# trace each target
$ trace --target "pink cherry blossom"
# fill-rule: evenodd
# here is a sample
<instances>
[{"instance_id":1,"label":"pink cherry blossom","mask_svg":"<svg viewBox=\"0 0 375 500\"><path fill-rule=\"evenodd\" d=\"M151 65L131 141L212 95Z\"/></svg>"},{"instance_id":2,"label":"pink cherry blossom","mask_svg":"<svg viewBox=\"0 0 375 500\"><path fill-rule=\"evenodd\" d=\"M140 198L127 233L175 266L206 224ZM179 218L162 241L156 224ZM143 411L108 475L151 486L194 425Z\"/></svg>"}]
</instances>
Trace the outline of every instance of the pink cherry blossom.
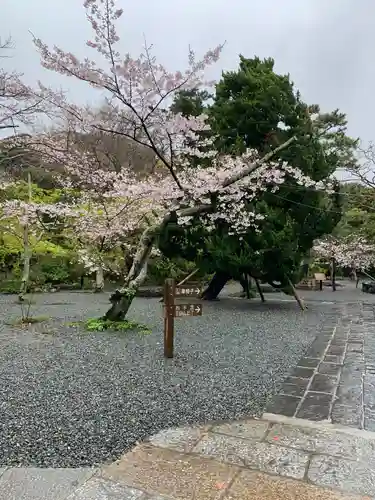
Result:
<instances>
[{"instance_id":1,"label":"pink cherry blossom","mask_svg":"<svg viewBox=\"0 0 375 500\"><path fill-rule=\"evenodd\" d=\"M336 238L332 236L316 241L313 248L313 252L318 256L329 261L330 260L334 259L338 265L345 267L350 267L356 270L365 270L375 265L375 245L371 244L363 237L355 235L352 235L345 238Z\"/></svg>"}]
</instances>

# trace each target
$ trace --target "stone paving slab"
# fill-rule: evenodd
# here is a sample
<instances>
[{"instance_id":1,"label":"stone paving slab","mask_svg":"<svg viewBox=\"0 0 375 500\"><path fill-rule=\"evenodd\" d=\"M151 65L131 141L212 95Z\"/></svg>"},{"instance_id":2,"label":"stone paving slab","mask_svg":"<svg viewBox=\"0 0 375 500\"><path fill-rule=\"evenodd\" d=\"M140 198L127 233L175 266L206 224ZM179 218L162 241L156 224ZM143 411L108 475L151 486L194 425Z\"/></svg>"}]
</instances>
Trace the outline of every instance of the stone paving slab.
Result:
<instances>
[{"instance_id":1,"label":"stone paving slab","mask_svg":"<svg viewBox=\"0 0 375 500\"><path fill-rule=\"evenodd\" d=\"M150 438L149 442L141 444L117 461L98 470L8 469L0 471L0 500L222 500L356 500L368 500L375 497L375 433L363 430L340 427L328 422L309 421L277 415L264 414L261 419L252 419L190 428L168 429Z\"/></svg>"},{"instance_id":2,"label":"stone paving slab","mask_svg":"<svg viewBox=\"0 0 375 500\"><path fill-rule=\"evenodd\" d=\"M279 475L300 479L304 477L309 458L308 454L304 452L290 449L267 443L261 443L249 440L244 440L234 436L229 436L214 434L203 436L203 438L193 450L194 453L215 458L225 463L229 463Z\"/></svg>"},{"instance_id":3,"label":"stone paving slab","mask_svg":"<svg viewBox=\"0 0 375 500\"><path fill-rule=\"evenodd\" d=\"M145 495L143 491L134 489L117 483L100 478L94 478L83 485L67 498L67 500L107 500L111 498L118 498L124 500L141 500L145 498Z\"/></svg>"},{"instance_id":4,"label":"stone paving slab","mask_svg":"<svg viewBox=\"0 0 375 500\"><path fill-rule=\"evenodd\" d=\"M354 496L336 492L326 488L322 489L310 484L288 479L272 476L250 471L243 471L235 480L224 500L353 500L361 498L364 500L365 497Z\"/></svg>"},{"instance_id":5,"label":"stone paving slab","mask_svg":"<svg viewBox=\"0 0 375 500\"><path fill-rule=\"evenodd\" d=\"M202 434L206 429L205 427L180 427L182 428L168 429L164 430L155 435L150 438L149 442L155 446L162 447L167 447L167 448L182 452L190 452L200 438Z\"/></svg>"},{"instance_id":6,"label":"stone paving slab","mask_svg":"<svg viewBox=\"0 0 375 500\"><path fill-rule=\"evenodd\" d=\"M0 477L0 500L65 500L67 496L76 490L79 485L87 480L95 473L95 469L49 469L27 468L11 468L4 470Z\"/></svg>"},{"instance_id":7,"label":"stone paving slab","mask_svg":"<svg viewBox=\"0 0 375 500\"><path fill-rule=\"evenodd\" d=\"M351 459L354 457L358 460L372 462L375 470L375 439L369 439L351 434L337 432L333 432L329 429L323 429L304 427L297 427L293 425L275 424L267 436L267 441L279 446L284 446L303 451L324 454Z\"/></svg>"},{"instance_id":8,"label":"stone paving slab","mask_svg":"<svg viewBox=\"0 0 375 500\"><path fill-rule=\"evenodd\" d=\"M360 492L373 498L375 495L375 471L374 464L367 464L363 462L354 461L355 459L351 461L327 456L318 455L312 457L308 473L308 479L317 485L324 486L328 486L349 492L356 493Z\"/></svg>"},{"instance_id":9,"label":"stone paving slab","mask_svg":"<svg viewBox=\"0 0 375 500\"><path fill-rule=\"evenodd\" d=\"M118 483L99 477L95 477L84 484L65 500L144 500L171 500L171 497L167 497L158 495L149 495L141 490L125 486L125 485Z\"/></svg>"},{"instance_id":10,"label":"stone paving slab","mask_svg":"<svg viewBox=\"0 0 375 500\"><path fill-rule=\"evenodd\" d=\"M254 441L259 441L263 440L269 428L269 421L253 420L247 420L231 422L230 423L218 424L211 427L211 432L233 436L245 439L250 439Z\"/></svg>"},{"instance_id":11,"label":"stone paving slab","mask_svg":"<svg viewBox=\"0 0 375 500\"><path fill-rule=\"evenodd\" d=\"M136 488L144 490L151 494L158 494L172 497L177 500L186 500L190 498L197 500L219 500L222 493L230 484L238 472L238 468L227 464L223 464L206 458L185 454L171 450L155 447L151 445L145 444L137 447L131 452L125 455L121 460L102 469L102 477L114 481Z\"/></svg>"}]
</instances>

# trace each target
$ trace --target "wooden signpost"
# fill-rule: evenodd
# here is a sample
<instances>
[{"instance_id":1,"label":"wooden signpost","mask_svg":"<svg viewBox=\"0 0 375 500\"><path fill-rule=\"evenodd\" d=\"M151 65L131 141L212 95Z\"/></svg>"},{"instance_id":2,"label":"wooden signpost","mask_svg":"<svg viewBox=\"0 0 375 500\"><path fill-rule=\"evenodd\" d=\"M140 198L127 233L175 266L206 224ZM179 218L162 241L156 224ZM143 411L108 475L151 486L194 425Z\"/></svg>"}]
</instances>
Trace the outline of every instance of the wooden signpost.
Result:
<instances>
[{"instance_id":1,"label":"wooden signpost","mask_svg":"<svg viewBox=\"0 0 375 500\"><path fill-rule=\"evenodd\" d=\"M323 289L323 281L326 281L326 277L324 273L315 273L314 276L315 280L319 282L319 290L322 291Z\"/></svg>"},{"instance_id":2,"label":"wooden signpost","mask_svg":"<svg viewBox=\"0 0 375 500\"><path fill-rule=\"evenodd\" d=\"M164 303L163 307L164 313L164 356L167 358L173 358L174 350L174 318L178 317L193 316L202 316L202 306L201 301L197 299L202 294L202 289L199 284L194 283L188 284L187 283L176 286L174 279L168 279L165 281L164 292ZM194 298L197 300L189 300Z\"/></svg>"}]
</instances>

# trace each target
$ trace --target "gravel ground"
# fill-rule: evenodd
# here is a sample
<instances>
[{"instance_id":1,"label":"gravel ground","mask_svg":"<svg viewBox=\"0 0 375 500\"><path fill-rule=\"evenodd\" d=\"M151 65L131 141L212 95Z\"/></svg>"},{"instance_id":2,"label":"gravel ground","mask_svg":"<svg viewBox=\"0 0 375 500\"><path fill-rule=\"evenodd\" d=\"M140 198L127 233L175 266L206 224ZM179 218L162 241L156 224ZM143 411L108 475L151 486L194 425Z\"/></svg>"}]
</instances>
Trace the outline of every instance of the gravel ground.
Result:
<instances>
[{"instance_id":1,"label":"gravel ground","mask_svg":"<svg viewBox=\"0 0 375 500\"><path fill-rule=\"evenodd\" d=\"M162 353L162 329L161 306L157 299L135 299L130 317L152 327L152 335L101 333L88 333L78 328L69 327L70 322L101 315L107 308L109 296L84 293L63 292L50 295L35 295L34 316L48 315L50 320L23 330L6 324L21 314L13 296L0 296L0 466L78 467L95 465L116 459L137 442L165 427L248 416L260 413L269 399L315 337L324 320L336 314L334 305L314 302L303 315L294 302L271 299L265 305L256 300L250 302L227 298L219 302L204 305L203 317L176 319L176 355L174 360L164 360Z\"/></svg>"}]
</instances>

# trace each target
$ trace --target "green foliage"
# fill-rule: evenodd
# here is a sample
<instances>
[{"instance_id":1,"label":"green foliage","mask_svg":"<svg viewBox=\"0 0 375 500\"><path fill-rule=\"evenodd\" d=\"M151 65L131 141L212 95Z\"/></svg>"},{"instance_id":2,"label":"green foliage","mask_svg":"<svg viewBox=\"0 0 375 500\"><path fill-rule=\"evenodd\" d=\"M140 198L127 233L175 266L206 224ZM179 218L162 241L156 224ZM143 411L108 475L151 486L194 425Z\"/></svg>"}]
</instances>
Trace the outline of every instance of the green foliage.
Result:
<instances>
[{"instance_id":1,"label":"green foliage","mask_svg":"<svg viewBox=\"0 0 375 500\"><path fill-rule=\"evenodd\" d=\"M49 204L56 203L60 201L67 196L66 191L62 189L45 189L41 188L36 184L32 184L33 202L39 204ZM4 199L16 199L24 201L28 201L28 192L29 190L28 183L24 181L19 181L9 185L5 188L0 191L0 196Z\"/></svg>"},{"instance_id":2,"label":"green foliage","mask_svg":"<svg viewBox=\"0 0 375 500\"><path fill-rule=\"evenodd\" d=\"M275 74L273 59L247 59L241 55L238 70L224 73L216 88L216 93L211 104L204 103L204 98L198 94L191 95L190 109L186 102L189 97L187 93L175 101L175 110L184 112L188 109L193 114L200 114L203 105L209 117L211 127L216 137L216 149L238 155L247 148L255 148L264 154L294 135L298 140L280 154L279 159L297 167L317 181L325 179L348 161L354 161L353 156L356 141L346 136L346 116L337 111L322 115L317 105L310 106L303 102L288 75ZM267 192L248 202L247 209L264 215L265 219L258 232L250 229L242 238L229 236L227 227L218 220L216 233L206 234L197 216L190 231L170 226L160 240L160 249L170 259L178 255L195 262L207 272L222 270L231 274L235 279L245 271L267 282L278 281L287 287L287 277L298 281L301 261L311 248L315 239L332 231L341 218L342 202L339 185L335 185L335 192L330 195L300 186L292 177L287 177L286 181L276 193ZM317 113L317 118L313 123L310 117L311 113Z\"/></svg>"},{"instance_id":3,"label":"green foliage","mask_svg":"<svg viewBox=\"0 0 375 500\"><path fill-rule=\"evenodd\" d=\"M357 235L365 238L370 242L375 243L375 201L373 189L356 183L342 185L344 213L342 219L336 229L334 234L338 237L346 237L350 235Z\"/></svg>"},{"instance_id":4,"label":"green foliage","mask_svg":"<svg viewBox=\"0 0 375 500\"><path fill-rule=\"evenodd\" d=\"M177 256L170 259L165 256L161 256L152 259L149 265L148 278L148 282L156 285L160 285L164 283L165 279L170 278L176 279L177 281L182 279L189 274L196 268L196 264L187 260ZM202 277L202 274L198 275L196 277Z\"/></svg>"},{"instance_id":5,"label":"green foliage","mask_svg":"<svg viewBox=\"0 0 375 500\"><path fill-rule=\"evenodd\" d=\"M32 254L29 290L44 288L59 283L76 281L82 272L75 263L75 254L71 248L71 242L65 238L58 226L55 230L46 231L42 238L29 234L29 244L32 250ZM14 293L19 290L22 272L21 268L24 248L22 227L12 223L12 229L8 230L7 226L0 232L0 291ZM46 203L51 204L66 200L67 197L75 195L72 191L59 189L44 189L33 183L32 188L33 202L42 204ZM27 201L29 195L27 182L20 180L9 185L5 188L0 190L0 200L6 200L17 199Z\"/></svg>"},{"instance_id":6,"label":"green foliage","mask_svg":"<svg viewBox=\"0 0 375 500\"><path fill-rule=\"evenodd\" d=\"M180 92L176 97L171 107L171 111L174 113L181 113L184 117L194 116L202 114L205 110L205 106L207 101L213 96L205 90L193 89L188 89Z\"/></svg>"},{"instance_id":7,"label":"green foliage","mask_svg":"<svg viewBox=\"0 0 375 500\"><path fill-rule=\"evenodd\" d=\"M121 321L111 321L106 319L98 318L90 318L84 322L85 328L89 331L98 331L100 332L108 330L118 332L132 331L136 330L143 334L150 334L151 330L146 326L129 320Z\"/></svg>"},{"instance_id":8,"label":"green foliage","mask_svg":"<svg viewBox=\"0 0 375 500\"><path fill-rule=\"evenodd\" d=\"M37 289L47 289L59 284L70 284L77 283L84 272L82 265L75 262L75 257L74 253L60 246L47 241L41 240L35 247L31 262L29 287L29 291L33 291ZM13 293L18 293L21 281L22 270L21 267L21 248L17 252L16 247L6 244L0 247L0 292Z\"/></svg>"},{"instance_id":9,"label":"green foliage","mask_svg":"<svg viewBox=\"0 0 375 500\"><path fill-rule=\"evenodd\" d=\"M274 72L274 61L270 59L260 60L259 58L247 59L241 55L238 70L223 73L222 78L216 86L216 94L214 98L214 103L209 110L214 131L219 134L219 146L221 150L237 153L242 152L248 147L255 146L261 151L267 149L272 135L278 131L278 124L283 118L286 125L295 126L298 120L298 103L293 92L293 86L287 75L279 75Z\"/></svg>"}]
</instances>

